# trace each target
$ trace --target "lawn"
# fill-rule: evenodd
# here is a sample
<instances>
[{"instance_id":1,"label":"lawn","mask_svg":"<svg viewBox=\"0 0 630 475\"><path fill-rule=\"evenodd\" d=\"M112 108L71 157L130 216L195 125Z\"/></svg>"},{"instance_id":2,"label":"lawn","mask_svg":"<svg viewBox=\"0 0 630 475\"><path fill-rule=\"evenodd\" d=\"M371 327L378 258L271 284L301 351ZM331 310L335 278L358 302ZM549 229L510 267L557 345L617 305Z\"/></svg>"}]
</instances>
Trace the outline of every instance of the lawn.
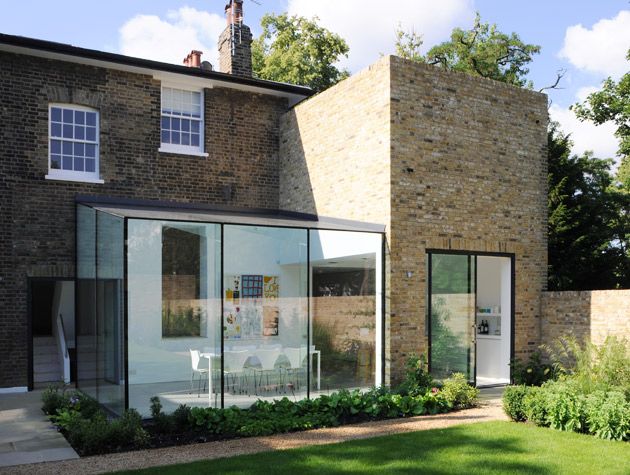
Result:
<instances>
[{"instance_id":1,"label":"lawn","mask_svg":"<svg viewBox=\"0 0 630 475\"><path fill-rule=\"evenodd\" d=\"M630 474L630 443L604 441L591 436L556 431L531 425L506 422L488 422L347 442L338 444L264 453L176 465L123 473L167 475L192 473L199 474L300 474L366 473L411 474L421 473L442 474L462 473L471 474L576 474Z\"/></svg>"}]
</instances>

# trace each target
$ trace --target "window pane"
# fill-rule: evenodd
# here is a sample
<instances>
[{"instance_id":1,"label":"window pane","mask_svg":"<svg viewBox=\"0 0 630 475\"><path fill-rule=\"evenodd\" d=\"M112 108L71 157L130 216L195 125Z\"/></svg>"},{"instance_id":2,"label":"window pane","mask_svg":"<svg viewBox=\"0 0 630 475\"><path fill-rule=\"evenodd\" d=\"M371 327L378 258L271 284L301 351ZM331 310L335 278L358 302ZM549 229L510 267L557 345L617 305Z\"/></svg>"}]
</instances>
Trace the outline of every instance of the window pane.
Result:
<instances>
[{"instance_id":1,"label":"window pane","mask_svg":"<svg viewBox=\"0 0 630 475\"><path fill-rule=\"evenodd\" d=\"M170 129L170 126L171 122L169 117L162 117L161 120L161 128L164 129Z\"/></svg>"},{"instance_id":2,"label":"window pane","mask_svg":"<svg viewBox=\"0 0 630 475\"><path fill-rule=\"evenodd\" d=\"M149 398L153 395L159 395L165 411L170 413L181 404L203 407L220 405L221 376L219 359L210 355L220 353L221 316L220 279L220 226L213 224L141 220L129 219L128 224L128 249L127 254L128 330L129 406L138 410L144 415L150 415ZM207 369L212 361L212 373L193 373L194 381L191 389L191 368ZM194 361L190 350L196 351L207 354Z\"/></svg>"},{"instance_id":3,"label":"window pane","mask_svg":"<svg viewBox=\"0 0 630 475\"><path fill-rule=\"evenodd\" d=\"M181 136L181 144L184 145L190 145L190 134L186 133L182 133Z\"/></svg>"},{"instance_id":4,"label":"window pane","mask_svg":"<svg viewBox=\"0 0 630 475\"><path fill-rule=\"evenodd\" d=\"M181 119L177 118L173 118L171 122L171 129L179 131L181 127L180 123Z\"/></svg>"},{"instance_id":5,"label":"window pane","mask_svg":"<svg viewBox=\"0 0 630 475\"><path fill-rule=\"evenodd\" d=\"M190 123L191 121L187 119L182 119L181 122L181 130L184 131L190 131Z\"/></svg>"},{"instance_id":6,"label":"window pane","mask_svg":"<svg viewBox=\"0 0 630 475\"><path fill-rule=\"evenodd\" d=\"M91 141L96 141L96 128L92 127L87 127L86 130L86 140Z\"/></svg>"},{"instance_id":7,"label":"window pane","mask_svg":"<svg viewBox=\"0 0 630 475\"><path fill-rule=\"evenodd\" d=\"M85 147L85 153L87 157L89 157L94 158L96 155L96 146L93 144L86 144Z\"/></svg>"},{"instance_id":8,"label":"window pane","mask_svg":"<svg viewBox=\"0 0 630 475\"><path fill-rule=\"evenodd\" d=\"M61 169L61 157L62 156L54 154L56 155L51 155L51 168L54 169Z\"/></svg>"},{"instance_id":9,"label":"window pane","mask_svg":"<svg viewBox=\"0 0 630 475\"><path fill-rule=\"evenodd\" d=\"M85 156L85 144L81 143L75 143L74 146L74 155L77 156Z\"/></svg>"},{"instance_id":10,"label":"window pane","mask_svg":"<svg viewBox=\"0 0 630 475\"><path fill-rule=\"evenodd\" d=\"M381 364L381 266L381 236L377 234L335 231L313 231L310 240L311 245L312 305L312 321L311 344L313 348L312 395L319 390L326 392L343 388L358 388L365 389L380 384ZM317 375L315 363L320 358L320 374Z\"/></svg>"},{"instance_id":11,"label":"window pane","mask_svg":"<svg viewBox=\"0 0 630 475\"><path fill-rule=\"evenodd\" d=\"M61 122L62 118L62 116L61 109L59 108L54 107L52 108L51 109L51 120L57 122Z\"/></svg>"},{"instance_id":12,"label":"window pane","mask_svg":"<svg viewBox=\"0 0 630 475\"><path fill-rule=\"evenodd\" d=\"M95 172L95 160L93 159L86 159L85 162L85 171L90 172Z\"/></svg>"},{"instance_id":13,"label":"window pane","mask_svg":"<svg viewBox=\"0 0 630 475\"><path fill-rule=\"evenodd\" d=\"M307 344L308 323L307 318L307 231L303 229L273 228L258 226L246 226L224 225L224 273L223 277L224 297L223 318L224 334L225 406L248 407L258 399L271 399L289 395L292 399L305 397L307 386L308 351Z\"/></svg>"},{"instance_id":14,"label":"window pane","mask_svg":"<svg viewBox=\"0 0 630 475\"><path fill-rule=\"evenodd\" d=\"M85 123L85 112L83 111L75 111L75 124L79 124L81 125Z\"/></svg>"},{"instance_id":15,"label":"window pane","mask_svg":"<svg viewBox=\"0 0 630 475\"><path fill-rule=\"evenodd\" d=\"M72 142L63 141L63 154L66 155L72 155L73 153L73 151Z\"/></svg>"},{"instance_id":16,"label":"window pane","mask_svg":"<svg viewBox=\"0 0 630 475\"><path fill-rule=\"evenodd\" d=\"M82 157L75 157L74 160L74 170L77 171L84 171L84 158Z\"/></svg>"},{"instance_id":17,"label":"window pane","mask_svg":"<svg viewBox=\"0 0 630 475\"><path fill-rule=\"evenodd\" d=\"M192 134L191 137L191 143L190 145L197 147L199 146L199 140L200 138L198 134Z\"/></svg>"},{"instance_id":18,"label":"window pane","mask_svg":"<svg viewBox=\"0 0 630 475\"><path fill-rule=\"evenodd\" d=\"M86 115L86 124L90 126L96 126L96 113L92 112L87 112Z\"/></svg>"},{"instance_id":19,"label":"window pane","mask_svg":"<svg viewBox=\"0 0 630 475\"><path fill-rule=\"evenodd\" d=\"M161 143L166 143L166 144L170 143L170 131L167 130L163 130L161 133Z\"/></svg>"},{"instance_id":20,"label":"window pane","mask_svg":"<svg viewBox=\"0 0 630 475\"><path fill-rule=\"evenodd\" d=\"M73 138L73 127L72 125L64 124L63 127L63 137L66 138Z\"/></svg>"},{"instance_id":21,"label":"window pane","mask_svg":"<svg viewBox=\"0 0 630 475\"><path fill-rule=\"evenodd\" d=\"M57 140L51 140L51 153L54 154L60 154L61 152L61 141Z\"/></svg>"},{"instance_id":22,"label":"window pane","mask_svg":"<svg viewBox=\"0 0 630 475\"><path fill-rule=\"evenodd\" d=\"M61 137L62 135L62 125L57 123L52 123L51 126L51 136L56 137Z\"/></svg>"},{"instance_id":23,"label":"window pane","mask_svg":"<svg viewBox=\"0 0 630 475\"><path fill-rule=\"evenodd\" d=\"M73 111L68 109L63 109L63 122L66 123L73 123Z\"/></svg>"},{"instance_id":24,"label":"window pane","mask_svg":"<svg viewBox=\"0 0 630 475\"><path fill-rule=\"evenodd\" d=\"M176 144L180 144L180 133L178 132L173 131L171 134L171 143Z\"/></svg>"},{"instance_id":25,"label":"window pane","mask_svg":"<svg viewBox=\"0 0 630 475\"><path fill-rule=\"evenodd\" d=\"M64 154L62 162L62 168L65 170L72 170L73 164L73 157L71 156L65 156Z\"/></svg>"},{"instance_id":26,"label":"window pane","mask_svg":"<svg viewBox=\"0 0 630 475\"><path fill-rule=\"evenodd\" d=\"M191 121L191 131L195 133L199 133L200 128L199 125L200 125L199 121Z\"/></svg>"},{"instance_id":27,"label":"window pane","mask_svg":"<svg viewBox=\"0 0 630 475\"><path fill-rule=\"evenodd\" d=\"M81 126L75 126L74 130L75 132L74 138L78 140L84 140L85 136L85 127Z\"/></svg>"}]
</instances>

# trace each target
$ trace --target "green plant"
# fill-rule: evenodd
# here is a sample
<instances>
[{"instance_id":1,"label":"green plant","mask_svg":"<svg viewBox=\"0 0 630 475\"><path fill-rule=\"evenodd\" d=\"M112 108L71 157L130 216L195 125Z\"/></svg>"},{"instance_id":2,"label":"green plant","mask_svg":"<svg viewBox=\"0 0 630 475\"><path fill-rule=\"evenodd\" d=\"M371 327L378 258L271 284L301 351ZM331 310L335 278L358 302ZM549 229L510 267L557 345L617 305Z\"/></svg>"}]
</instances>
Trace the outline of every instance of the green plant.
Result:
<instances>
[{"instance_id":1,"label":"green plant","mask_svg":"<svg viewBox=\"0 0 630 475\"><path fill-rule=\"evenodd\" d=\"M630 404L626 399L622 392L615 391L609 392L598 391L588 396L586 406L587 420L589 432L602 439L617 440L630 440Z\"/></svg>"},{"instance_id":2,"label":"green plant","mask_svg":"<svg viewBox=\"0 0 630 475\"><path fill-rule=\"evenodd\" d=\"M555 373L551 364L543 363L541 353L538 351L532 354L527 362L517 359L512 360L511 365L514 384L518 385L539 386L547 380L555 379Z\"/></svg>"},{"instance_id":3,"label":"green plant","mask_svg":"<svg viewBox=\"0 0 630 475\"><path fill-rule=\"evenodd\" d=\"M540 426L548 426L546 398L546 393L543 387L539 387L533 386L534 387L529 387L523 399L524 412L526 420Z\"/></svg>"},{"instance_id":4,"label":"green plant","mask_svg":"<svg viewBox=\"0 0 630 475\"><path fill-rule=\"evenodd\" d=\"M59 411L65 409L69 406L69 398L66 388L61 388L58 386L51 385L46 388L42 394L42 409L45 414L54 415Z\"/></svg>"},{"instance_id":5,"label":"green plant","mask_svg":"<svg viewBox=\"0 0 630 475\"><path fill-rule=\"evenodd\" d=\"M586 432L586 399L584 395L578 392L574 386L566 382L553 382L545 384L543 387L546 393L545 398L546 418L548 423L551 428L559 430L577 432Z\"/></svg>"},{"instance_id":6,"label":"green plant","mask_svg":"<svg viewBox=\"0 0 630 475\"><path fill-rule=\"evenodd\" d=\"M426 393L429 390L434 386L434 381L428 370L425 355L418 356L412 354L407 360L405 366L405 378L401 384L397 387L396 392L402 395L408 395L415 396Z\"/></svg>"},{"instance_id":7,"label":"green plant","mask_svg":"<svg viewBox=\"0 0 630 475\"><path fill-rule=\"evenodd\" d=\"M526 420L525 407L525 398L528 393L528 387L524 385L512 385L505 388L502 398L504 412L514 421L519 422Z\"/></svg>"},{"instance_id":8,"label":"green plant","mask_svg":"<svg viewBox=\"0 0 630 475\"><path fill-rule=\"evenodd\" d=\"M475 403L479 394L479 390L469 384L463 373L454 373L451 377L445 380L441 389L440 392L451 407L458 409L472 407Z\"/></svg>"}]
</instances>

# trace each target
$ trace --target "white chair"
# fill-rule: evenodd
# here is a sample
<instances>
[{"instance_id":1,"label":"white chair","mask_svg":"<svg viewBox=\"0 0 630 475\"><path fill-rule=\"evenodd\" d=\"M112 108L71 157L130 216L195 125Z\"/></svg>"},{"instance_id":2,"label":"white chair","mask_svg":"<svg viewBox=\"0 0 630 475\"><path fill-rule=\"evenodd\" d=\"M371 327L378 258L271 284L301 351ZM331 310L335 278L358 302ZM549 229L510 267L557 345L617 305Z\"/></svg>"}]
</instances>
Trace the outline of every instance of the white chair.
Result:
<instances>
[{"instance_id":1,"label":"white chair","mask_svg":"<svg viewBox=\"0 0 630 475\"><path fill-rule=\"evenodd\" d=\"M231 385L233 393L236 389L236 379L242 380L244 371L244 365L251 354L249 350L241 350L239 351L226 351L223 353L224 359L224 373L226 376L226 385L228 389L230 386L230 375L232 378L232 383ZM239 380L239 389L242 393L242 386Z\"/></svg>"},{"instance_id":2,"label":"white chair","mask_svg":"<svg viewBox=\"0 0 630 475\"><path fill-rule=\"evenodd\" d=\"M198 391L198 397L200 396L201 386L201 382L203 378L204 384L204 392L206 385L208 370L207 368L201 368L199 365L201 357L200 356L200 352L197 350L190 349L191 363L191 384L190 393L192 394L194 383L194 375L197 374L199 375Z\"/></svg>"},{"instance_id":3,"label":"white chair","mask_svg":"<svg viewBox=\"0 0 630 475\"><path fill-rule=\"evenodd\" d=\"M269 374L276 371L276 363L283 351L279 348L273 348L269 349L263 348L265 349L258 349L255 354L259 361L261 366L260 373L260 378L258 386L261 387L263 375L266 373L267 379L267 388L269 388Z\"/></svg>"}]
</instances>

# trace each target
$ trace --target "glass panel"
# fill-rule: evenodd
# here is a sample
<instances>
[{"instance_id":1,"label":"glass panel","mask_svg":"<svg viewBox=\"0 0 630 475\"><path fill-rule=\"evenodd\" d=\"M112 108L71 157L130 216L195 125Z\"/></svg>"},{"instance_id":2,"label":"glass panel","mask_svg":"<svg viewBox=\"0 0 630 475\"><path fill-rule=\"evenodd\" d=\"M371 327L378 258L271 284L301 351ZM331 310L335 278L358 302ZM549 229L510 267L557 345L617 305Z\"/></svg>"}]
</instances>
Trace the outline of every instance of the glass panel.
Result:
<instances>
[{"instance_id":1,"label":"glass panel","mask_svg":"<svg viewBox=\"0 0 630 475\"><path fill-rule=\"evenodd\" d=\"M181 404L207 406L220 405L220 316L221 312L220 291L220 226L215 224L193 223L129 219L128 224L128 349L129 381L129 406L138 410L144 415L150 415L149 405L151 396L159 396L166 412L171 412ZM209 362L212 362L212 379L208 373Z\"/></svg>"},{"instance_id":2,"label":"glass panel","mask_svg":"<svg viewBox=\"0 0 630 475\"><path fill-rule=\"evenodd\" d=\"M91 397L97 399L96 384L96 264L95 260L96 240L96 219L94 209L85 206L77 205L77 297L76 320L77 344L77 387Z\"/></svg>"},{"instance_id":3,"label":"glass panel","mask_svg":"<svg viewBox=\"0 0 630 475\"><path fill-rule=\"evenodd\" d=\"M381 384L382 300L382 237L378 234L336 231L313 231L311 233L311 248L310 252L312 281L311 318L311 356L312 362L311 395L315 396L318 390L327 392L343 388L368 388Z\"/></svg>"},{"instance_id":4,"label":"glass panel","mask_svg":"<svg viewBox=\"0 0 630 475\"><path fill-rule=\"evenodd\" d=\"M431 296L430 307L431 371L434 377L441 379L445 378L456 372L464 373L470 382L474 382L474 324L475 320L474 257L467 255L439 254L431 254Z\"/></svg>"},{"instance_id":5,"label":"glass panel","mask_svg":"<svg viewBox=\"0 0 630 475\"><path fill-rule=\"evenodd\" d=\"M62 118L62 116L61 109L59 108L54 107L52 108L51 109L51 120L55 122L61 122Z\"/></svg>"},{"instance_id":6,"label":"glass panel","mask_svg":"<svg viewBox=\"0 0 630 475\"><path fill-rule=\"evenodd\" d=\"M124 222L123 218L97 211L96 289L97 345L97 369L98 401L114 413L121 414L124 409L124 345L123 285L124 271L123 261L124 247Z\"/></svg>"},{"instance_id":7,"label":"glass panel","mask_svg":"<svg viewBox=\"0 0 630 475\"><path fill-rule=\"evenodd\" d=\"M307 345L307 230L301 229L224 225L224 273L223 277L224 293L223 322L224 342L224 390L225 406L248 407L258 399L277 398L286 396L292 399L305 397L307 393L306 374L308 356Z\"/></svg>"}]
</instances>

